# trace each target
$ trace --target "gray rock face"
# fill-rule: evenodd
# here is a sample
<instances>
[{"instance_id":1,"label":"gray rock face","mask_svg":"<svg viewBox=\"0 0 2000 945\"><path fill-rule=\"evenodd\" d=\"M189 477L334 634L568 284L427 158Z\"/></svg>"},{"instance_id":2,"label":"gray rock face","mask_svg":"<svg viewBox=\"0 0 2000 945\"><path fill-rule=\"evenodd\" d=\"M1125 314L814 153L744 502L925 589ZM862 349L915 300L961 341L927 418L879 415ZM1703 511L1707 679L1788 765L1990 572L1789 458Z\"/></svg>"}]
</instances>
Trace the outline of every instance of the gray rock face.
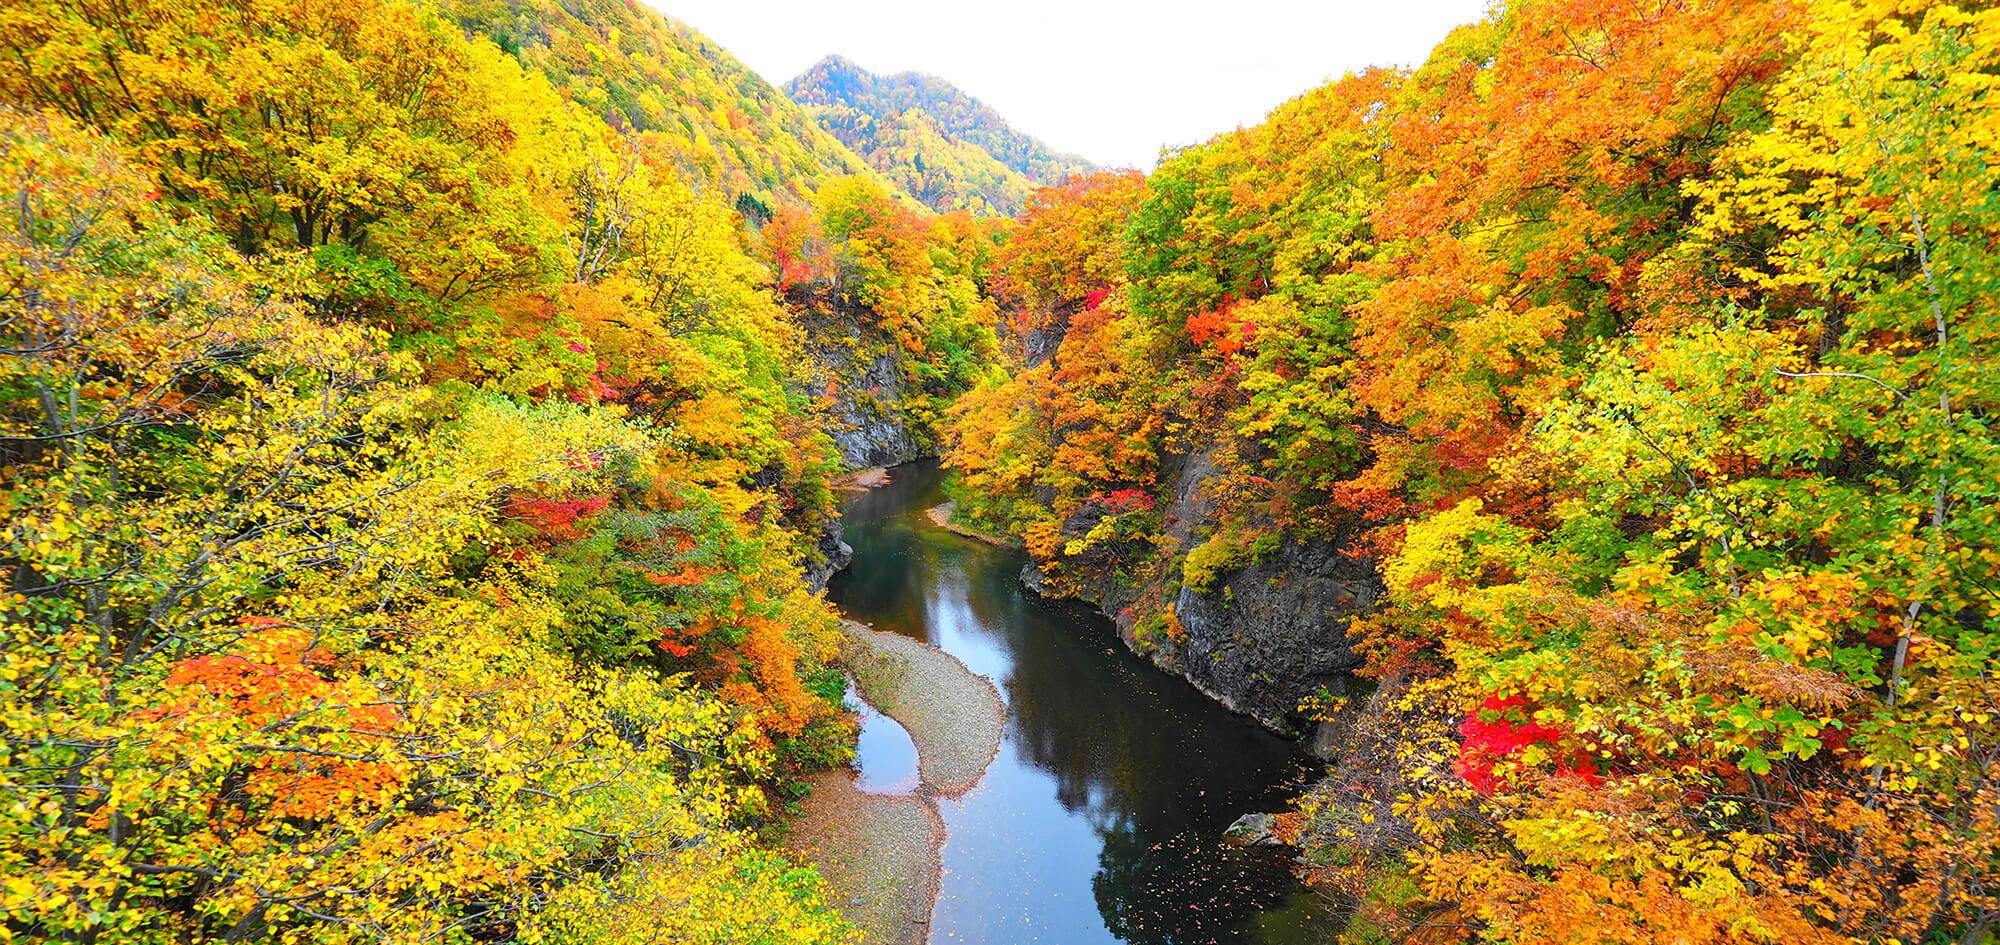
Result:
<instances>
[{"instance_id":1,"label":"gray rock face","mask_svg":"<svg viewBox=\"0 0 2000 945\"><path fill-rule=\"evenodd\" d=\"M885 354L862 360L842 351L822 360L840 380L830 418L835 422L828 431L847 466L858 468L896 465L918 458L916 448L911 444L902 415L901 365L895 355ZM848 354L850 359L842 364L840 355Z\"/></svg>"},{"instance_id":2,"label":"gray rock face","mask_svg":"<svg viewBox=\"0 0 2000 945\"><path fill-rule=\"evenodd\" d=\"M813 363L811 392L831 392L828 430L847 467L856 468L898 465L921 457L906 427L903 415L904 370L895 341L873 325L875 317L870 311L827 297L798 292L788 301L800 315L805 335L804 346Z\"/></svg>"},{"instance_id":3,"label":"gray rock face","mask_svg":"<svg viewBox=\"0 0 2000 945\"><path fill-rule=\"evenodd\" d=\"M1179 674L1224 706L1252 717L1269 728L1288 735L1300 734L1299 702L1323 688L1336 697L1349 694L1350 672L1362 664L1345 633L1350 619L1371 609L1382 589L1372 561L1350 558L1327 542L1291 542L1265 558L1228 574L1205 594L1183 587L1174 608L1186 636L1177 643L1157 638L1150 647L1135 642L1130 620L1120 615L1115 620L1127 645L1164 669ZM1084 582L1083 599L1109 614L1119 614L1131 598L1116 592L1114 580ZM1033 562L1024 568L1022 582L1030 590L1046 594L1047 576Z\"/></svg>"},{"instance_id":4,"label":"gray rock face","mask_svg":"<svg viewBox=\"0 0 2000 945\"><path fill-rule=\"evenodd\" d=\"M1177 642L1158 634L1138 644L1125 609L1143 594L1123 577L1119 555L1133 550L1105 549L1062 562L1064 585L1076 589L1080 598L1113 617L1128 645L1160 667L1180 675L1226 707L1257 719L1267 727L1288 735L1308 734L1299 703L1323 688L1336 697L1346 695L1351 684L1349 673L1363 663L1345 634L1351 618L1371 611L1382 589L1373 560L1348 556L1336 542L1288 540L1272 553L1223 575L1203 594L1183 585L1171 605L1185 635ZM1173 492L1163 512L1168 538L1182 548L1192 547L1212 524L1217 504L1207 485L1217 468L1209 454L1198 453L1178 459ZM1080 507L1062 527L1065 539L1085 536L1108 512L1093 502ZM1023 572L1023 584L1038 593L1047 593L1048 576L1032 562Z\"/></svg>"},{"instance_id":5,"label":"gray rock face","mask_svg":"<svg viewBox=\"0 0 2000 945\"><path fill-rule=\"evenodd\" d=\"M818 591L825 589L832 576L850 565L854 556L853 548L842 540L843 526L838 520L833 520L823 529L816 547L823 560L816 562L808 560L803 572L809 590Z\"/></svg>"},{"instance_id":6,"label":"gray rock face","mask_svg":"<svg viewBox=\"0 0 2000 945\"><path fill-rule=\"evenodd\" d=\"M1345 695L1350 672L1363 662L1352 650L1345 631L1351 618L1372 608L1380 589L1372 562L1349 558L1324 541L1283 544L1277 552L1231 574L1205 594L1183 587L1174 607L1186 634L1171 657L1178 670L1197 686L1231 709L1251 715L1273 727L1285 727L1303 699L1324 687L1333 695Z\"/></svg>"},{"instance_id":7,"label":"gray rock face","mask_svg":"<svg viewBox=\"0 0 2000 945\"><path fill-rule=\"evenodd\" d=\"M1063 304L1048 312L1039 324L1018 334L1008 333L1003 336L1011 345L1023 361L1026 368L1038 367L1052 358L1065 338L1070 322L1078 307L1073 304Z\"/></svg>"}]
</instances>

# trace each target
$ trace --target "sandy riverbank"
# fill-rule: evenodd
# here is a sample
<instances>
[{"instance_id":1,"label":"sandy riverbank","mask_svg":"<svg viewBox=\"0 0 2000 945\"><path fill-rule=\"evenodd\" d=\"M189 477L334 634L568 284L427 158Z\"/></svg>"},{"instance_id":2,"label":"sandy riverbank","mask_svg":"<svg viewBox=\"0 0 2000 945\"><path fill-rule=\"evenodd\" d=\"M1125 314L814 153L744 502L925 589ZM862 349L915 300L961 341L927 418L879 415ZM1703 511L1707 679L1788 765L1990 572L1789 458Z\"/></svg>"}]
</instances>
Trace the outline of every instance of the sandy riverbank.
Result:
<instances>
[{"instance_id":1,"label":"sandy riverbank","mask_svg":"<svg viewBox=\"0 0 2000 945\"><path fill-rule=\"evenodd\" d=\"M927 516L933 524L959 535L999 547L1017 548L1022 547L1017 543L1000 536L993 535L954 521L953 517L957 504L956 499L928 509Z\"/></svg>"},{"instance_id":2,"label":"sandy riverbank","mask_svg":"<svg viewBox=\"0 0 2000 945\"><path fill-rule=\"evenodd\" d=\"M912 797L868 794L857 789L852 771L825 771L810 781L813 790L790 825L787 845L817 861L829 885L832 901L875 942L914 945L925 940L939 885L944 832L936 807L938 797L958 797L975 785L999 749L1004 719L1004 707L995 685L946 652L902 635L877 631L851 621L844 623L843 657L863 698L906 728L918 750L919 786Z\"/></svg>"},{"instance_id":3,"label":"sandy riverbank","mask_svg":"<svg viewBox=\"0 0 2000 945\"><path fill-rule=\"evenodd\" d=\"M919 796L889 796L864 793L857 788L854 774L846 769L820 772L808 780L811 792L791 822L785 845L813 860L828 885L828 900L851 922L866 933L868 943L911 945L924 942L940 879L940 854L945 833L933 801Z\"/></svg>"},{"instance_id":4,"label":"sandy riverbank","mask_svg":"<svg viewBox=\"0 0 2000 945\"><path fill-rule=\"evenodd\" d=\"M866 492L889 484L893 478L886 467L873 467L855 472L831 483L830 487L836 491L853 492Z\"/></svg>"}]
</instances>

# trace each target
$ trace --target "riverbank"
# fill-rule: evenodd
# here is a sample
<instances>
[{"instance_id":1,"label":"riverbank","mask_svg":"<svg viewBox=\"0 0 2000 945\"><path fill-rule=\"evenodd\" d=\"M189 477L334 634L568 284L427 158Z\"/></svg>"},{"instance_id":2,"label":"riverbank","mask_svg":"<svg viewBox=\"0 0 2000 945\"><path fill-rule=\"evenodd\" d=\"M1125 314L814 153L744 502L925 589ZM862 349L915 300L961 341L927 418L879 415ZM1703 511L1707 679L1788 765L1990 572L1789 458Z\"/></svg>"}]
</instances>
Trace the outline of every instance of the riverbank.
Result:
<instances>
[{"instance_id":1,"label":"riverbank","mask_svg":"<svg viewBox=\"0 0 2000 945\"><path fill-rule=\"evenodd\" d=\"M912 797L879 795L859 790L852 771L825 771L808 781L813 789L790 824L787 845L817 862L842 913L874 942L915 944L925 941L939 888L944 830L936 805L939 798L958 798L975 785L999 750L1005 710L996 686L946 652L908 637L845 621L841 651L861 697L906 728L917 748L919 785Z\"/></svg>"},{"instance_id":2,"label":"riverbank","mask_svg":"<svg viewBox=\"0 0 2000 945\"><path fill-rule=\"evenodd\" d=\"M955 521L953 517L957 507L957 500L952 500L926 510L930 521L939 527L964 537L999 547L1018 549L1023 547L1018 543L1003 537L994 535Z\"/></svg>"},{"instance_id":3,"label":"riverbank","mask_svg":"<svg viewBox=\"0 0 2000 945\"><path fill-rule=\"evenodd\" d=\"M784 845L815 863L828 887L828 899L847 920L866 933L868 942L886 945L916 945L925 941L941 878L941 849L945 832L933 801L917 796L903 797L865 793L858 789L853 771L838 769L818 773L807 780L810 792L791 821Z\"/></svg>"},{"instance_id":4,"label":"riverbank","mask_svg":"<svg viewBox=\"0 0 2000 945\"><path fill-rule=\"evenodd\" d=\"M887 485L893 480L890 473L886 467L873 467L860 470L832 482L829 487L838 492L867 492Z\"/></svg>"},{"instance_id":5,"label":"riverbank","mask_svg":"<svg viewBox=\"0 0 2000 945\"><path fill-rule=\"evenodd\" d=\"M1003 701L991 680L971 672L960 660L936 647L896 633L876 631L853 621L845 622L842 657L855 678L857 690L872 705L904 726L917 748L921 795L959 798L976 783L999 750L1004 720Z\"/></svg>"}]
</instances>

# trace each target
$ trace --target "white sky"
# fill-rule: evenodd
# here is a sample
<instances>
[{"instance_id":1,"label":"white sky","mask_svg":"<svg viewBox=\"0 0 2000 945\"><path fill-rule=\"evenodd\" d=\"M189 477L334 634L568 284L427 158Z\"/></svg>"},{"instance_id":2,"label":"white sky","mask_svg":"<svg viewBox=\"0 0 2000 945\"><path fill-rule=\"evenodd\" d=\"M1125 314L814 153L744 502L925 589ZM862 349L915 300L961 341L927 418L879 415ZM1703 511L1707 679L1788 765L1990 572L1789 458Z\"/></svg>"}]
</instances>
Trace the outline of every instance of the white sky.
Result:
<instances>
[{"instance_id":1,"label":"white sky","mask_svg":"<svg viewBox=\"0 0 2000 945\"><path fill-rule=\"evenodd\" d=\"M1484 16L1489 0L1225 0L1215 3L1078 0L817 0L646 0L724 47L775 85L781 85L829 53L838 53L879 74L913 71L935 74L994 107L1015 128L1100 164L1151 169L1161 147L1196 143L1241 125L1256 125L1272 107L1323 82L1368 65L1414 65L1455 26Z\"/></svg>"}]
</instances>

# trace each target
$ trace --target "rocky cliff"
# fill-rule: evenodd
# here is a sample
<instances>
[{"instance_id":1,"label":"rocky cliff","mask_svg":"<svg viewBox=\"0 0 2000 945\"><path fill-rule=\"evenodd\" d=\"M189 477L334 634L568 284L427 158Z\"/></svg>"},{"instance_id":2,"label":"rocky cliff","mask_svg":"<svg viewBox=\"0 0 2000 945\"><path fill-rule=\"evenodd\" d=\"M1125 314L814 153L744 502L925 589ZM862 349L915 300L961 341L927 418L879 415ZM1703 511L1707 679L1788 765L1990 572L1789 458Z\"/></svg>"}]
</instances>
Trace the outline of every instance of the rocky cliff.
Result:
<instances>
[{"instance_id":1,"label":"rocky cliff","mask_svg":"<svg viewBox=\"0 0 2000 945\"><path fill-rule=\"evenodd\" d=\"M1161 667L1181 675L1216 701L1285 734L1308 735L1316 723L1299 710L1302 702L1316 695L1346 696L1361 658L1353 652L1346 631L1351 618L1370 611L1382 589L1374 561L1353 551L1345 535L1332 539L1288 539L1219 573L1200 590L1179 580L1178 554L1148 564L1145 557L1158 554L1151 545L1110 543L1055 564L1031 563L1023 570L1023 584L1043 595L1079 598L1112 616L1128 646ZM1214 467L1206 453L1198 453L1175 462L1174 491L1161 513L1168 547L1186 548L1215 528ZM1067 543L1086 538L1115 510L1100 502L1088 502L1064 522L1061 534ZM1140 601L1164 602L1172 620L1150 622L1137 617Z\"/></svg>"},{"instance_id":2,"label":"rocky cliff","mask_svg":"<svg viewBox=\"0 0 2000 945\"><path fill-rule=\"evenodd\" d=\"M1372 606L1380 589L1372 563L1351 558L1327 542L1292 542L1222 579L1205 594L1183 585L1173 607L1184 634L1155 648L1155 660L1178 670L1199 688L1231 709L1254 716L1269 726L1296 731L1300 702L1318 693L1346 696L1350 671L1362 664L1349 645L1346 631L1349 620Z\"/></svg>"},{"instance_id":3,"label":"rocky cliff","mask_svg":"<svg viewBox=\"0 0 2000 945\"><path fill-rule=\"evenodd\" d=\"M919 458L922 454L914 432L909 429L904 408L905 371L901 352L886 334L875 326L875 314L838 299L803 295L787 302L799 314L804 333L804 349L811 361L810 392L822 398L824 428L835 444L845 465L853 469L895 465Z\"/></svg>"},{"instance_id":4,"label":"rocky cliff","mask_svg":"<svg viewBox=\"0 0 2000 945\"><path fill-rule=\"evenodd\" d=\"M829 522L822 530L816 545L818 560L808 560L804 566L804 580L811 591L824 590L833 575L848 567L853 562L854 550L842 539L843 527L838 519Z\"/></svg>"}]
</instances>

